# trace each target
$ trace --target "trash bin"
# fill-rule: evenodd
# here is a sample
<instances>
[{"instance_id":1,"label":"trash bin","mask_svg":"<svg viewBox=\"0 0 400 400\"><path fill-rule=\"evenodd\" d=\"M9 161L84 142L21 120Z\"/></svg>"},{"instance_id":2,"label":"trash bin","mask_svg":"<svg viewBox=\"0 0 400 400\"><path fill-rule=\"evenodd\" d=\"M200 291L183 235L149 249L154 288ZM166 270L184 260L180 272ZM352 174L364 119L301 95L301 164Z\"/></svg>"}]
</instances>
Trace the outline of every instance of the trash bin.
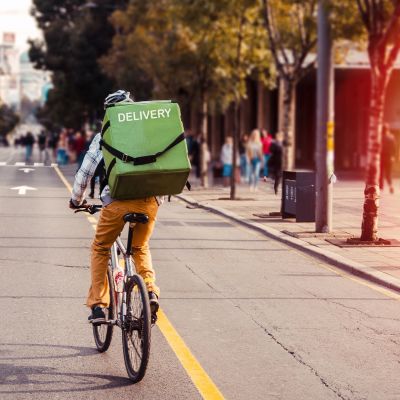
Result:
<instances>
[{"instance_id":1,"label":"trash bin","mask_svg":"<svg viewBox=\"0 0 400 400\"><path fill-rule=\"evenodd\" d=\"M316 199L315 190L315 171L283 171L282 194L282 201L281 208L282 218L296 218L296 222L315 222L315 203Z\"/></svg>"}]
</instances>

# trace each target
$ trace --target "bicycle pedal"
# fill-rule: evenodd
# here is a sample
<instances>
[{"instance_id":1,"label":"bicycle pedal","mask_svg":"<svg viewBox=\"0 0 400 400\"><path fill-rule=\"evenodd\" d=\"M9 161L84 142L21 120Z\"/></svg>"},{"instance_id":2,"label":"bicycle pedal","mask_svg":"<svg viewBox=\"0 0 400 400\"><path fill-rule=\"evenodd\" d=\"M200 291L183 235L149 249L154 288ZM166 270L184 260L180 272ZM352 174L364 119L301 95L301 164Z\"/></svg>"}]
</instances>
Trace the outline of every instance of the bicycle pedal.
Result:
<instances>
[{"instance_id":1,"label":"bicycle pedal","mask_svg":"<svg viewBox=\"0 0 400 400\"><path fill-rule=\"evenodd\" d=\"M105 318L97 318L99 319L94 319L87 321L91 324L95 325L108 324L109 322L110 321L103 319Z\"/></svg>"}]
</instances>

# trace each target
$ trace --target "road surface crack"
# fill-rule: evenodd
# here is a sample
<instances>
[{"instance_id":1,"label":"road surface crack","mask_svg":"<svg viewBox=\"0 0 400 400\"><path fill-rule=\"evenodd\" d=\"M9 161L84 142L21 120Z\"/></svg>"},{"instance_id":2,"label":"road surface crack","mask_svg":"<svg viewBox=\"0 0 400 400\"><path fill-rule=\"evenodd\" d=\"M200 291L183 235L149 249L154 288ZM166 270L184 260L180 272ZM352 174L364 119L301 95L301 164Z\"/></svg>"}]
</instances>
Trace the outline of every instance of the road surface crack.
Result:
<instances>
[{"instance_id":1,"label":"road surface crack","mask_svg":"<svg viewBox=\"0 0 400 400\"><path fill-rule=\"evenodd\" d=\"M271 332L264 326L254 318L251 314L247 312L238 305L234 305L242 312L246 315L260 328L278 345L287 353L294 358L297 362L311 371L320 381L324 386L335 394L339 398L343 400L350 400L350 398L343 395L334 387L329 384L324 377L322 377L314 367L303 360L300 355L295 352L296 351L291 350L285 345ZM354 392L350 390L352 393Z\"/></svg>"},{"instance_id":2,"label":"road surface crack","mask_svg":"<svg viewBox=\"0 0 400 400\"><path fill-rule=\"evenodd\" d=\"M185 266L190 272L204 283L210 288L214 291L218 293L221 293L215 288L207 281L197 273L187 264L185 264Z\"/></svg>"}]
</instances>

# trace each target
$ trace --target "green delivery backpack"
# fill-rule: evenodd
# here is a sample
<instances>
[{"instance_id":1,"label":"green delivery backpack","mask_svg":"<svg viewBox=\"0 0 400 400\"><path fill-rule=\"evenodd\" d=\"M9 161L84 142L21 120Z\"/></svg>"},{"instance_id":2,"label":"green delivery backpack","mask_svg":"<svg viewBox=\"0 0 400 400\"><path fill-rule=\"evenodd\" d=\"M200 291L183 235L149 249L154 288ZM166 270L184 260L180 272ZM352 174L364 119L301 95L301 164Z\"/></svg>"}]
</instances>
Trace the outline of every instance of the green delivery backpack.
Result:
<instances>
[{"instance_id":1,"label":"green delivery backpack","mask_svg":"<svg viewBox=\"0 0 400 400\"><path fill-rule=\"evenodd\" d=\"M118 103L107 108L103 121L101 146L105 163L106 177L112 198L121 200L134 199L162 195L169 195L181 193L187 181L190 170L190 166L181 118L178 104L170 101L147 101L149 102Z\"/></svg>"}]
</instances>

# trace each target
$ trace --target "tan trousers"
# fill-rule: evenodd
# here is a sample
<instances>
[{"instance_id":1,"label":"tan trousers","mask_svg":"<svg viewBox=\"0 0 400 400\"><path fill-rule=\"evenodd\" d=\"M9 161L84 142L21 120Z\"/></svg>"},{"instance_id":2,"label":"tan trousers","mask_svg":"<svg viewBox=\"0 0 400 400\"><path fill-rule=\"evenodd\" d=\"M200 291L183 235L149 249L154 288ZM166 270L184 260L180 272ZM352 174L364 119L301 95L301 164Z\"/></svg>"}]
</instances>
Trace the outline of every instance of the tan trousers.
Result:
<instances>
[{"instance_id":1,"label":"tan trousers","mask_svg":"<svg viewBox=\"0 0 400 400\"><path fill-rule=\"evenodd\" d=\"M123 229L124 225L123 216L128 213L134 212L147 214L150 221L146 224L136 224L134 229L132 245L133 257L137 273L142 276L146 284L148 291L152 291L159 295L159 289L155 284L155 273L153 269L151 256L149 246L149 240L154 228L158 208L158 204L154 196L149 198L133 200L114 201L102 209L98 223L94 240L92 244L91 261L91 283L86 304L90 307L97 305L104 307L108 307L110 301L107 274L108 261L111 247Z\"/></svg>"}]
</instances>

